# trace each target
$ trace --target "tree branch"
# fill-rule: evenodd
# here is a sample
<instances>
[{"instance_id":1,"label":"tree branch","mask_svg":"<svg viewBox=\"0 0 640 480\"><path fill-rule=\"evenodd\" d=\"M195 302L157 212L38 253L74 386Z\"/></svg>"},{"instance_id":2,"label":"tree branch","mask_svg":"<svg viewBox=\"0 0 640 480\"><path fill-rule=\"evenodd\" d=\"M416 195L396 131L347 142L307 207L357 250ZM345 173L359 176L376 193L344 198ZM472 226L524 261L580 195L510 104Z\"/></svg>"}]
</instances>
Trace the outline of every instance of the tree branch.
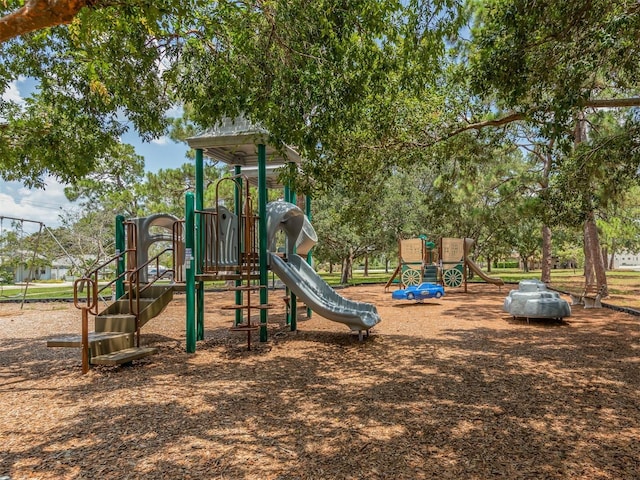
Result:
<instances>
[{"instance_id":1,"label":"tree branch","mask_svg":"<svg viewBox=\"0 0 640 480\"><path fill-rule=\"evenodd\" d=\"M521 113L513 112L500 118L482 121L480 122L470 123L453 131L446 135L446 138L450 138L469 130L479 130L486 127L497 127L501 126L517 121L525 119L525 115Z\"/></svg>"},{"instance_id":2,"label":"tree branch","mask_svg":"<svg viewBox=\"0 0 640 480\"><path fill-rule=\"evenodd\" d=\"M13 38L38 30L64 24L69 24L83 7L90 6L96 2L89 0L26 0L24 6L5 16L0 19L0 44Z\"/></svg>"},{"instance_id":3,"label":"tree branch","mask_svg":"<svg viewBox=\"0 0 640 480\"><path fill-rule=\"evenodd\" d=\"M518 112L512 112L502 117L468 124L452 131L436 141L442 141L454 137L459 134L471 130L479 130L488 127L500 127L518 121L526 119L526 115ZM586 108L619 108L640 106L640 97L629 97L627 98L599 99L593 99L587 100L582 104Z\"/></svg>"},{"instance_id":4,"label":"tree branch","mask_svg":"<svg viewBox=\"0 0 640 480\"><path fill-rule=\"evenodd\" d=\"M587 100L584 104L585 107L590 108L616 108L629 107L640 106L640 97L628 97L630 98L608 99L597 99Z\"/></svg>"}]
</instances>

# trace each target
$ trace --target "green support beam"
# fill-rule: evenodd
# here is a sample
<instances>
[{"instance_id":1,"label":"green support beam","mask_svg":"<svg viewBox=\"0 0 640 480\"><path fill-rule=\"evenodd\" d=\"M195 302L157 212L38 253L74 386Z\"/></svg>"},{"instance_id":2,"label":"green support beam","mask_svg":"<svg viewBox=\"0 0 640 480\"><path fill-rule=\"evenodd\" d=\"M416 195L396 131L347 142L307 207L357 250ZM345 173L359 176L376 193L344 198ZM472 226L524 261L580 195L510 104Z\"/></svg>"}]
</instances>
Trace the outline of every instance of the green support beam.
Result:
<instances>
[{"instance_id":1,"label":"green support beam","mask_svg":"<svg viewBox=\"0 0 640 480\"><path fill-rule=\"evenodd\" d=\"M291 325L292 320L292 316L291 302L292 294L289 287L285 287L285 297L290 300L285 304L287 305L285 315L285 325ZM287 202L291 202L291 190L288 183L283 187L284 201ZM285 253L288 254L289 246L285 244Z\"/></svg>"},{"instance_id":2,"label":"green support beam","mask_svg":"<svg viewBox=\"0 0 640 480\"><path fill-rule=\"evenodd\" d=\"M297 298L295 294L291 291L290 298L291 321L290 324L290 331L297 331ZM290 189L290 200L289 200L292 204L296 204L297 199L295 190ZM295 244L289 247L293 255L296 255L296 248ZM289 167L292 171L298 167L293 163L289 163Z\"/></svg>"},{"instance_id":3,"label":"green support beam","mask_svg":"<svg viewBox=\"0 0 640 480\"><path fill-rule=\"evenodd\" d=\"M196 149L195 165L196 169L195 174L195 210L199 212L203 210L204 186L204 162L202 149ZM202 221L202 215L198 213L195 217L195 250L194 250L196 269L196 274L202 274L203 255L204 247ZM204 282L201 281L197 283L196 295L197 301L197 340L204 340Z\"/></svg>"},{"instance_id":4,"label":"green support beam","mask_svg":"<svg viewBox=\"0 0 640 480\"><path fill-rule=\"evenodd\" d=\"M311 206L311 197L307 194L305 197L305 213L310 223L312 219ZM313 259L312 250L311 248L307 254L306 259L308 264L312 266L313 264ZM311 308L307 307L307 318L311 318L312 314Z\"/></svg>"},{"instance_id":5,"label":"green support beam","mask_svg":"<svg viewBox=\"0 0 640 480\"><path fill-rule=\"evenodd\" d=\"M186 289L186 351L193 354L196 350L196 331L195 298L195 277L194 258L193 254L194 250L194 196L192 192L187 192L185 196L185 225L184 229L185 245L185 263L186 271L185 275Z\"/></svg>"},{"instance_id":6,"label":"green support beam","mask_svg":"<svg viewBox=\"0 0 640 480\"><path fill-rule=\"evenodd\" d=\"M268 303L268 278L267 237L266 212L267 194L266 167L266 146L263 144L258 144L258 197L259 229L259 253L260 275L260 305L266 307ZM260 313L260 341L265 343L268 339L267 323L268 317L268 313L266 308L261 308Z\"/></svg>"}]
</instances>

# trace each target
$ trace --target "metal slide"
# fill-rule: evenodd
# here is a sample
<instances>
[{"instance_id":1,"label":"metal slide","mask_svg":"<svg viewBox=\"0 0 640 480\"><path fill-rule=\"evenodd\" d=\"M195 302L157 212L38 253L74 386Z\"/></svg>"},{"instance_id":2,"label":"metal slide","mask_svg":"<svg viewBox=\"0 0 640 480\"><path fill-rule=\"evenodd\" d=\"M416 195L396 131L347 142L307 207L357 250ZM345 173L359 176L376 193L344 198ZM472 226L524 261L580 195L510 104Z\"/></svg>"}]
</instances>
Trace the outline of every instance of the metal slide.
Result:
<instances>
[{"instance_id":1,"label":"metal slide","mask_svg":"<svg viewBox=\"0 0 640 480\"><path fill-rule=\"evenodd\" d=\"M469 256L469 253L475 243L475 240L470 238L465 238L464 240L465 262L471 271L478 275L481 279L488 283L490 283L499 286L499 287L504 285L504 281L498 277L494 277L490 276L480 268L480 266L473 261Z\"/></svg>"},{"instance_id":2,"label":"metal slide","mask_svg":"<svg viewBox=\"0 0 640 480\"><path fill-rule=\"evenodd\" d=\"M289 287L291 291L316 313L327 319L347 325L353 331L358 331L360 338L381 320L375 306L371 304L347 299L341 296L319 276L305 260L296 254L290 255L286 261L275 254L270 253L271 270Z\"/></svg>"},{"instance_id":3,"label":"metal slide","mask_svg":"<svg viewBox=\"0 0 640 480\"><path fill-rule=\"evenodd\" d=\"M465 260L470 269L476 274L483 280L488 283L494 284L498 286L503 286L504 282L501 278L497 277L492 277L488 275L481 269L479 265L478 265L469 258L466 258Z\"/></svg>"}]
</instances>

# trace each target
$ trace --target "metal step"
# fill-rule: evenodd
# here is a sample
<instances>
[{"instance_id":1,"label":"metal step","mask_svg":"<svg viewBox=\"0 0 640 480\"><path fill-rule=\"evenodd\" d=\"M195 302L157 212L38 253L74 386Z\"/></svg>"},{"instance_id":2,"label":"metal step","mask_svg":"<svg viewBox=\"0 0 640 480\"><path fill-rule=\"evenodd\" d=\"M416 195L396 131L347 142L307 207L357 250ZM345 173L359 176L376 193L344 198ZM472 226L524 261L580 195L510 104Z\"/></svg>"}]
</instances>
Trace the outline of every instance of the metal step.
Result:
<instances>
[{"instance_id":1,"label":"metal step","mask_svg":"<svg viewBox=\"0 0 640 480\"><path fill-rule=\"evenodd\" d=\"M91 357L90 363L94 365L99 365L114 366L134 361L157 353L158 349L150 347L134 347L106 354Z\"/></svg>"},{"instance_id":2,"label":"metal step","mask_svg":"<svg viewBox=\"0 0 640 480\"><path fill-rule=\"evenodd\" d=\"M96 331L124 331L129 332L135 331L135 318L131 320L127 318L128 314L132 316L129 307L129 302L125 295L96 316ZM140 308L139 317L140 327L144 326L147 322L161 313L173 297L173 286L151 286L140 293L139 306Z\"/></svg>"},{"instance_id":3,"label":"metal step","mask_svg":"<svg viewBox=\"0 0 640 480\"><path fill-rule=\"evenodd\" d=\"M122 313L102 313L95 317L95 328L96 332L135 332L135 316L130 314Z\"/></svg>"},{"instance_id":4,"label":"metal step","mask_svg":"<svg viewBox=\"0 0 640 480\"><path fill-rule=\"evenodd\" d=\"M133 347L134 343L134 334L129 332L90 332L88 338L90 351L92 356L108 354L112 352L119 351ZM47 347L57 347L78 348L82 346L82 339L81 335L73 335L69 336L56 338L47 341Z\"/></svg>"}]
</instances>

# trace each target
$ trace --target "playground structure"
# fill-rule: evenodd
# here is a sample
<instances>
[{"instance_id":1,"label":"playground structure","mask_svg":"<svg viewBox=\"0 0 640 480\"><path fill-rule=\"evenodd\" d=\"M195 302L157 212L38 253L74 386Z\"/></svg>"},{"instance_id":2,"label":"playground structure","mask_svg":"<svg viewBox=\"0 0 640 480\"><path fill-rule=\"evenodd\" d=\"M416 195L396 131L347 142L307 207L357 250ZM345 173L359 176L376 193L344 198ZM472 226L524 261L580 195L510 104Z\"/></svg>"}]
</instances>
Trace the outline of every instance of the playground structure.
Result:
<instances>
[{"instance_id":1,"label":"playground structure","mask_svg":"<svg viewBox=\"0 0 640 480\"><path fill-rule=\"evenodd\" d=\"M267 342L268 300L268 269L277 274L287 287L287 323L294 332L297 328L297 297L306 302L308 315L314 310L327 319L342 323L359 334L360 341L380 319L375 307L368 303L350 301L337 294L311 267L311 249L318 239L310 222L310 198L305 199L306 214L296 204L295 193L284 185L285 199L267 204L267 157L276 163L271 168L271 186L278 186L274 178L279 168L295 167L299 157L288 147L268 150L264 131L240 119L222 123L214 129L187 141L196 151L196 191L186 193L184 220L162 214L127 220L120 216L116 220L116 255L74 283L74 304L82 313L82 335L48 340L48 347L81 347L83 372L87 372L91 364L118 365L156 353L156 348L140 347L140 329L166 307L176 289L184 290L186 297L186 351L192 354L196 349L196 340L204 340L204 282L223 281L225 289L235 294L235 303L222 307L237 312L231 330L247 334L247 348L251 350L251 333L259 330L260 341ZM213 206L204 207L203 158L205 154L233 166L234 174L217 181ZM231 182L234 194L233 210L223 206L219 187L225 182ZM115 266L116 278L105 285L98 285L99 271ZM169 245L154 256L149 257L149 248L159 241ZM279 254L278 233L284 232L284 254ZM95 332L88 333L89 315L95 315ZM258 200L255 210L250 185L257 186ZM161 263L168 263L166 258L171 258L171 268L161 269ZM157 273L152 278L148 274L150 267ZM113 292L113 302L105 292Z\"/></svg>"},{"instance_id":2,"label":"playground structure","mask_svg":"<svg viewBox=\"0 0 640 480\"><path fill-rule=\"evenodd\" d=\"M425 236L410 239L403 239L399 241L399 257L398 266L384 287L386 292L397 278L401 288L418 285L424 282L439 283L448 288L464 287L464 291L467 292L468 271L477 275L484 281L501 287L505 284L500 278L487 275L470 257L470 253L475 241L469 238L442 238L436 243L427 240Z\"/></svg>"}]
</instances>

